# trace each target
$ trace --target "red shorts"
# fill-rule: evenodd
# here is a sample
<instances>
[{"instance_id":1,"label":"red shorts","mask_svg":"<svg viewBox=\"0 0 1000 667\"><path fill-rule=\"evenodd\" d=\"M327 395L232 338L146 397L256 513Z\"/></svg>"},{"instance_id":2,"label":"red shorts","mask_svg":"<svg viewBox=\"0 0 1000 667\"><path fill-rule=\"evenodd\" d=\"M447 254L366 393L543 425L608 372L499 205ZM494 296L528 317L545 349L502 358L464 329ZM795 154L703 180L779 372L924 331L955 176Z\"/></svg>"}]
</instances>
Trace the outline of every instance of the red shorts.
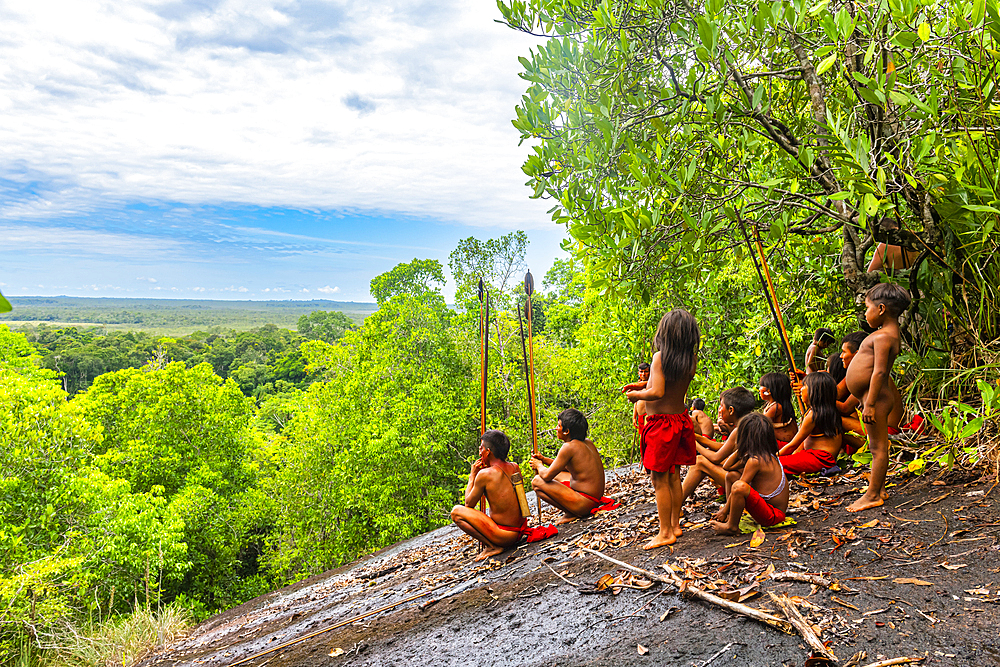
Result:
<instances>
[{"instance_id":1,"label":"red shorts","mask_svg":"<svg viewBox=\"0 0 1000 667\"><path fill-rule=\"evenodd\" d=\"M783 511L778 510L761 497L757 491L751 488L746 498L745 509L757 523L764 527L772 526L785 520L785 515Z\"/></svg>"},{"instance_id":2,"label":"red shorts","mask_svg":"<svg viewBox=\"0 0 1000 667\"><path fill-rule=\"evenodd\" d=\"M676 472L676 467L682 465L693 465L696 460L696 451L693 424L687 412L679 414L654 414L646 416L646 424L641 433L640 448L642 463L647 470L659 472Z\"/></svg>"},{"instance_id":3,"label":"red shorts","mask_svg":"<svg viewBox=\"0 0 1000 667\"><path fill-rule=\"evenodd\" d=\"M805 449L796 453L778 457L786 473L792 474L815 473L833 467L836 463L836 457L822 450L816 449Z\"/></svg>"}]
</instances>

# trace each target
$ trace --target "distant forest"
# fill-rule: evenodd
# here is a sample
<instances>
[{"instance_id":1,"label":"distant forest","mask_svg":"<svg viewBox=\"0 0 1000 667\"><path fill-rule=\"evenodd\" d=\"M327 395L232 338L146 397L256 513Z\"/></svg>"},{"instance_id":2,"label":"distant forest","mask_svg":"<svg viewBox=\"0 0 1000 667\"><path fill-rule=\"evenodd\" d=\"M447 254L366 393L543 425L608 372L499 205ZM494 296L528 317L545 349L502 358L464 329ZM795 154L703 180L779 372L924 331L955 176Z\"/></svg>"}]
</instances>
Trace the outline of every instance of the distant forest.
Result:
<instances>
[{"instance_id":1,"label":"distant forest","mask_svg":"<svg viewBox=\"0 0 1000 667\"><path fill-rule=\"evenodd\" d=\"M376 304L321 300L299 301L239 301L175 299L60 297L11 297L13 311L0 315L0 322L5 322L14 327L32 323L87 325L102 327L110 331L142 330L153 335L170 335L187 334L199 329L207 331L216 326L226 329L245 330L269 324L291 328L296 327L300 317L316 311L340 311L357 323L377 309Z\"/></svg>"}]
</instances>

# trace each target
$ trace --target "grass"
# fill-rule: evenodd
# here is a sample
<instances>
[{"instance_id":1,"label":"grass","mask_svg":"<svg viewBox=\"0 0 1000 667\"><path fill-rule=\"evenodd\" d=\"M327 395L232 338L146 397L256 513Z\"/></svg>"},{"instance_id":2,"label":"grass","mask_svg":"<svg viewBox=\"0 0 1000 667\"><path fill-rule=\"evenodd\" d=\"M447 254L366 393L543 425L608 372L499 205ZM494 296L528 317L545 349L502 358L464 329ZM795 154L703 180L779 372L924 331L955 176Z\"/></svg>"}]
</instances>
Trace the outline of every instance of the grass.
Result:
<instances>
[{"instance_id":1,"label":"grass","mask_svg":"<svg viewBox=\"0 0 1000 667\"><path fill-rule=\"evenodd\" d=\"M54 645L39 651L32 644L25 642L13 667L128 667L180 637L190 628L192 621L188 610L177 606L169 605L158 610L138 609L130 615L107 621L82 634L78 628L67 627L55 638Z\"/></svg>"}]
</instances>

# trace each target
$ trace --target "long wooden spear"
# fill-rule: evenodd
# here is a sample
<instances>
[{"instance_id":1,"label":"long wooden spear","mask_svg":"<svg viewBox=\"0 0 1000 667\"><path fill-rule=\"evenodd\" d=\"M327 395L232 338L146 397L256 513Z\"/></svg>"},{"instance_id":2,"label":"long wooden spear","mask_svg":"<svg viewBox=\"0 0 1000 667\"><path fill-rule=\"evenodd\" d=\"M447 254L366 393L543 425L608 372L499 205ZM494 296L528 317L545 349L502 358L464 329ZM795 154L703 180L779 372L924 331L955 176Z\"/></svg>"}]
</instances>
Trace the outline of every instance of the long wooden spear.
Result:
<instances>
[{"instance_id":1,"label":"long wooden spear","mask_svg":"<svg viewBox=\"0 0 1000 667\"><path fill-rule=\"evenodd\" d=\"M534 289L533 278L529 270L526 274L524 280L524 287L526 295L525 308L525 313L528 325L528 362L529 366L528 373L528 388L529 410L531 421L531 430L533 450L533 454L538 455L539 451L537 433L537 418L535 398L535 389L533 359L533 343L531 299ZM537 507L540 525L541 522L541 499L536 492Z\"/></svg>"},{"instance_id":2,"label":"long wooden spear","mask_svg":"<svg viewBox=\"0 0 1000 667\"><path fill-rule=\"evenodd\" d=\"M532 399L532 382L531 373L529 369L529 358L526 345L523 321L524 319L524 310L519 303L518 311L519 321L519 326L522 348L523 368L525 376L529 410L531 423L535 424L534 406ZM540 499L538 499L539 523L541 523L541 508ZM538 453L536 444L534 453ZM525 302L525 309L527 306L527 302Z\"/></svg>"},{"instance_id":3,"label":"long wooden spear","mask_svg":"<svg viewBox=\"0 0 1000 667\"><path fill-rule=\"evenodd\" d=\"M756 246L756 251L746 230L745 223L737 211L736 216L747 244L748 250L760 280L771 312L779 331L780 338L791 369L797 378L799 373L794 360L794 354L784 324L780 306L775 293L766 261L766 257L759 239L759 234L755 226L754 231ZM805 407L800 395L796 395L801 414L805 415Z\"/></svg>"},{"instance_id":4,"label":"long wooden spear","mask_svg":"<svg viewBox=\"0 0 1000 667\"><path fill-rule=\"evenodd\" d=\"M480 372L481 386L480 396L481 400L481 437L486 431L487 389L488 355L489 341L489 293L481 277L478 286L478 294L480 302L480 328L481 362ZM480 511L485 513L486 509L485 497L480 500Z\"/></svg>"}]
</instances>

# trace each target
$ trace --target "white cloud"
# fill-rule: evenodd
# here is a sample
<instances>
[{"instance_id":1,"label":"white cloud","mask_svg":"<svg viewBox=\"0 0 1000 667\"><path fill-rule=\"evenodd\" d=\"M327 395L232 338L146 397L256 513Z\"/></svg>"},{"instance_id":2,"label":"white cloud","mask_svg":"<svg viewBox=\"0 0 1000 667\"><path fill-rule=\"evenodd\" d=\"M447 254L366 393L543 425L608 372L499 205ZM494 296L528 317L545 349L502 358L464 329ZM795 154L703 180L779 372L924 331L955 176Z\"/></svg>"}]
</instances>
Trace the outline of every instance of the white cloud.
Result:
<instances>
[{"instance_id":1,"label":"white cloud","mask_svg":"<svg viewBox=\"0 0 1000 667\"><path fill-rule=\"evenodd\" d=\"M31 226L23 224L8 224L0 222L0 243L8 253L24 254L36 252L66 256L79 256L102 255L128 259L143 259L154 253L177 251L183 245L173 239L162 237L148 237L143 235L101 231L59 226Z\"/></svg>"},{"instance_id":2,"label":"white cloud","mask_svg":"<svg viewBox=\"0 0 1000 667\"><path fill-rule=\"evenodd\" d=\"M332 287L331 288L329 285L322 287L317 290L318 291L325 294L335 294L340 292L340 288L338 286Z\"/></svg>"},{"instance_id":3,"label":"white cloud","mask_svg":"<svg viewBox=\"0 0 1000 667\"><path fill-rule=\"evenodd\" d=\"M193 290L191 291L198 292L204 292L206 291L204 287L195 287L191 289Z\"/></svg>"},{"instance_id":4,"label":"white cloud","mask_svg":"<svg viewBox=\"0 0 1000 667\"><path fill-rule=\"evenodd\" d=\"M307 295L310 291L309 289L305 288L304 288L299 291L302 293L306 293Z\"/></svg>"},{"instance_id":5,"label":"white cloud","mask_svg":"<svg viewBox=\"0 0 1000 667\"><path fill-rule=\"evenodd\" d=\"M17 184L10 192L0 193L0 216L41 219L119 202L160 201L194 204L226 202L332 210L385 210L479 225L526 228L550 225L545 202L528 200L520 165L527 154L509 121L526 83L517 77L517 55L526 55L533 40L493 22L499 15L492 2L397 0L320 3L280 0L197 2L150 0L41 0L4 7L4 38L0 43L0 154L3 158L0 177Z\"/></svg>"},{"instance_id":6,"label":"white cloud","mask_svg":"<svg viewBox=\"0 0 1000 667\"><path fill-rule=\"evenodd\" d=\"M139 281L145 281L151 283L158 283L157 279L149 277L150 278L144 277L137 277L136 280Z\"/></svg>"}]
</instances>

